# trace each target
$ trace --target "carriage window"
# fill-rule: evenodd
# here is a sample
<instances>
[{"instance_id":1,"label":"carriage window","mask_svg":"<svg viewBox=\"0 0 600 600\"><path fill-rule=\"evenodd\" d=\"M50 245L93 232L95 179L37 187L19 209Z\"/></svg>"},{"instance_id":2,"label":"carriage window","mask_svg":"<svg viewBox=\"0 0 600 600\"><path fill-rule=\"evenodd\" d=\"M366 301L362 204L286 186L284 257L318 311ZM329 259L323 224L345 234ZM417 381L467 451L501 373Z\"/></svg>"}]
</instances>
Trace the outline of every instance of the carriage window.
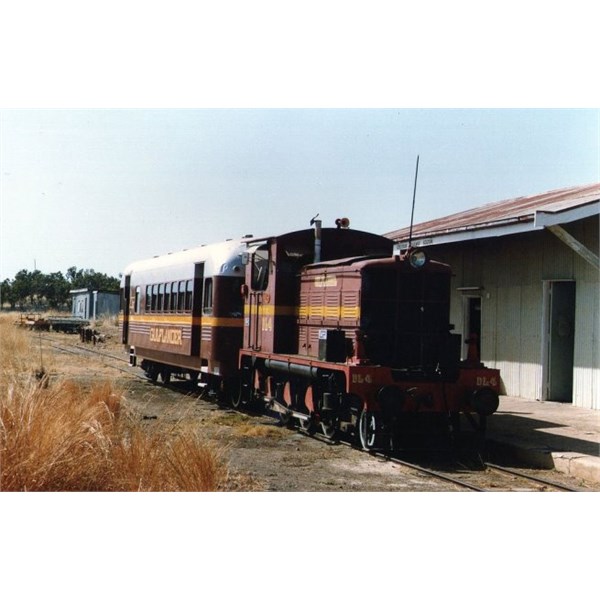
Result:
<instances>
[{"instance_id":1,"label":"carriage window","mask_svg":"<svg viewBox=\"0 0 600 600\"><path fill-rule=\"evenodd\" d=\"M135 313L138 314L141 312L141 287L137 286L135 290Z\"/></svg>"},{"instance_id":2,"label":"carriage window","mask_svg":"<svg viewBox=\"0 0 600 600\"><path fill-rule=\"evenodd\" d=\"M165 284L164 307L164 311L167 312L170 310L171 294L171 283L166 283L168 284Z\"/></svg>"},{"instance_id":3,"label":"carriage window","mask_svg":"<svg viewBox=\"0 0 600 600\"><path fill-rule=\"evenodd\" d=\"M161 312L162 310L163 312L164 304L164 291L165 285L163 284L159 284L158 289L158 296L157 311Z\"/></svg>"},{"instance_id":4,"label":"carriage window","mask_svg":"<svg viewBox=\"0 0 600 600\"><path fill-rule=\"evenodd\" d=\"M261 291L266 289L268 284L269 253L267 247L257 249L253 255L252 262L252 276L251 285L253 290Z\"/></svg>"},{"instance_id":5,"label":"carriage window","mask_svg":"<svg viewBox=\"0 0 600 600\"><path fill-rule=\"evenodd\" d=\"M171 290L170 301L169 310L170 312L174 312L176 311L177 303L177 294L178 286L177 282L174 282L170 284Z\"/></svg>"},{"instance_id":6,"label":"carriage window","mask_svg":"<svg viewBox=\"0 0 600 600\"><path fill-rule=\"evenodd\" d=\"M185 304L185 298L186 282L180 281L178 284L177 309L176 307L177 312L183 312Z\"/></svg>"},{"instance_id":7,"label":"carriage window","mask_svg":"<svg viewBox=\"0 0 600 600\"><path fill-rule=\"evenodd\" d=\"M203 314L212 314L213 304L213 282L212 278L207 278L204 283Z\"/></svg>"},{"instance_id":8,"label":"carriage window","mask_svg":"<svg viewBox=\"0 0 600 600\"><path fill-rule=\"evenodd\" d=\"M151 309L154 313L157 309L158 303L158 285L156 284L152 286L152 298Z\"/></svg>"},{"instance_id":9,"label":"carriage window","mask_svg":"<svg viewBox=\"0 0 600 600\"><path fill-rule=\"evenodd\" d=\"M152 286L148 285L147 287L146 285L145 306L145 312L149 312L151 310L152 292Z\"/></svg>"},{"instance_id":10,"label":"carriage window","mask_svg":"<svg viewBox=\"0 0 600 600\"><path fill-rule=\"evenodd\" d=\"M185 303L185 312L192 312L193 296L193 280L189 280L186 282Z\"/></svg>"}]
</instances>

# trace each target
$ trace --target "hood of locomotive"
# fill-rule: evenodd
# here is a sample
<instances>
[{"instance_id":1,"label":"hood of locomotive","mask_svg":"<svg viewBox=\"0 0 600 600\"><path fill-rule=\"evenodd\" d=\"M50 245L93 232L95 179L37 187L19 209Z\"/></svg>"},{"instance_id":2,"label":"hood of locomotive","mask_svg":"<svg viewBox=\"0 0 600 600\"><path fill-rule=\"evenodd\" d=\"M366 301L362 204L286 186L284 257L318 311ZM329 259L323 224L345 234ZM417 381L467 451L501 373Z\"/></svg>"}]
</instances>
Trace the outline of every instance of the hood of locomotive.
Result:
<instances>
[{"instance_id":1,"label":"hood of locomotive","mask_svg":"<svg viewBox=\"0 0 600 600\"><path fill-rule=\"evenodd\" d=\"M361 328L365 333L367 353L374 362L391 366L410 376L421 375L428 377L440 374L447 364L458 360L456 345L450 338L450 286L452 273L450 267L441 263L429 261L420 268L413 267L408 260L395 259L391 261L375 261L362 267ZM449 353L455 355L452 362Z\"/></svg>"},{"instance_id":2,"label":"hood of locomotive","mask_svg":"<svg viewBox=\"0 0 600 600\"><path fill-rule=\"evenodd\" d=\"M460 346L455 336L450 336L450 285L452 273L448 265L430 260L417 267L413 266L407 257L394 256L385 258L367 257L356 257L307 265L305 273L333 287L335 281L347 310L353 300L357 305L357 321L354 327L347 323L340 323L340 328L346 330L346 336L351 338L358 327L364 342L366 355L371 363L390 367L396 370L399 377L430 377L441 374L451 364L455 365L459 359Z\"/></svg>"}]
</instances>

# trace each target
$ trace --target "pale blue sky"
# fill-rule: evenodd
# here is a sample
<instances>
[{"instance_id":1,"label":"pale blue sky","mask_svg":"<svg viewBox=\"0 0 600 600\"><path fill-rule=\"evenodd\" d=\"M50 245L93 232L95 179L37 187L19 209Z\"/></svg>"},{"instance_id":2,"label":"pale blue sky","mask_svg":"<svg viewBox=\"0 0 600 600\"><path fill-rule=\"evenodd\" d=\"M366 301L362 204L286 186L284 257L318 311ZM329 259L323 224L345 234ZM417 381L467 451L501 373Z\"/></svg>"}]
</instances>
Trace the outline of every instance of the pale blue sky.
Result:
<instances>
[{"instance_id":1,"label":"pale blue sky","mask_svg":"<svg viewBox=\"0 0 600 600\"><path fill-rule=\"evenodd\" d=\"M21 268L63 272L72 264L116 275L132 260L251 233L272 234L306 227L317 212L327 227L339 216L349 216L353 228L383 233L409 224L416 155L420 160L415 222L423 221L493 201L599 181L598 110L514 110L306 109L38 110L3 110L1 116L1 278L12 277Z\"/></svg>"}]
</instances>

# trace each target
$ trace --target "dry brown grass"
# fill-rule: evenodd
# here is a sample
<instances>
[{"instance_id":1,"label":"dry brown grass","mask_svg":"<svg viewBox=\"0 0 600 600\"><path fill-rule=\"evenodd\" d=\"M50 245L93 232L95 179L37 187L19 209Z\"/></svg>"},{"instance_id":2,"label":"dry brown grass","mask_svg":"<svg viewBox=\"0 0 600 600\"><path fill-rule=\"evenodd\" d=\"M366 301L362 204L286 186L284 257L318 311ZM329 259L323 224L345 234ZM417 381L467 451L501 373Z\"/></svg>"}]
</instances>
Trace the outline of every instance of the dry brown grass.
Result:
<instances>
[{"instance_id":1,"label":"dry brown grass","mask_svg":"<svg viewBox=\"0 0 600 600\"><path fill-rule=\"evenodd\" d=\"M15 328L11 319L0 317L0 491L210 491L226 489L228 473L221 451L199 438L193 430L177 426L168 431L143 427L139 420L124 409L121 392L113 382L103 382L86 389L68 380L52 383L36 374L38 360L34 334Z\"/></svg>"},{"instance_id":2,"label":"dry brown grass","mask_svg":"<svg viewBox=\"0 0 600 600\"><path fill-rule=\"evenodd\" d=\"M270 438L277 439L285 437L289 435L289 430L282 428L277 428L270 425L265 425L257 424L246 415L239 413L230 412L226 413L214 413L210 418L213 423L231 428L230 434L234 436L260 438Z\"/></svg>"}]
</instances>

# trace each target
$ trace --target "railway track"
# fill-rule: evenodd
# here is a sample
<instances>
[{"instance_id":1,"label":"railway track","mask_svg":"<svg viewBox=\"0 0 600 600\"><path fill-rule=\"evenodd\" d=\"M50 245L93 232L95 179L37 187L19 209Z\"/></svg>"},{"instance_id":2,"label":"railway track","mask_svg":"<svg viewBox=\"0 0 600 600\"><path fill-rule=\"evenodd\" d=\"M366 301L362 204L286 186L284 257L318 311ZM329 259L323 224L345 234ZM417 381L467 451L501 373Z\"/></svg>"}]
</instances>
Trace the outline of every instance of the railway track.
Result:
<instances>
[{"instance_id":1,"label":"railway track","mask_svg":"<svg viewBox=\"0 0 600 600\"><path fill-rule=\"evenodd\" d=\"M38 339L59 352L88 357L96 356L102 358L105 365L109 367L127 374L142 380L148 380L145 376L133 370L129 365L128 360L120 356L98 350L94 348L88 348L75 344L68 344L62 343L51 337L40 335ZM112 364L105 359L112 361L120 364ZM126 367L121 364L127 365Z\"/></svg>"},{"instance_id":2,"label":"railway track","mask_svg":"<svg viewBox=\"0 0 600 600\"><path fill-rule=\"evenodd\" d=\"M518 470L486 462L478 456L475 462L479 463L478 468L470 467L458 461L449 462L446 458L439 461L442 466L436 468L426 467L415 460L411 461L402 459L392 454L378 451L367 451L344 439L332 440L318 433L309 434L298 428L297 431L303 435L314 438L327 445L343 445L355 451L367 454L378 460L389 462L440 480L451 483L459 487L478 492L503 491L540 492L558 491L567 492L578 492L583 490Z\"/></svg>"},{"instance_id":3,"label":"railway track","mask_svg":"<svg viewBox=\"0 0 600 600\"><path fill-rule=\"evenodd\" d=\"M316 433L314 437L325 443L339 443L360 452L366 453L377 459L399 465L406 468L475 492L505 491L538 492L560 491L565 492L577 492L582 490L543 478L516 470L481 461L481 468L476 469L457 462L445 463L444 469L454 474L451 475L439 469L424 466L418 462L405 460L383 452L372 451L368 452L345 440L334 442Z\"/></svg>"},{"instance_id":4,"label":"railway track","mask_svg":"<svg viewBox=\"0 0 600 600\"><path fill-rule=\"evenodd\" d=\"M514 477L519 477L526 480L531 481L539 485L547 487L552 487L559 490L573 492L577 492L581 490L566 485L543 478L523 473L513 469L489 463L484 463L488 470L499 472L511 475Z\"/></svg>"},{"instance_id":5,"label":"railway track","mask_svg":"<svg viewBox=\"0 0 600 600\"><path fill-rule=\"evenodd\" d=\"M478 492L495 491L581 491L573 487L495 464L480 461L479 468L471 468L458 462L440 464L438 468L431 468L413 460L407 460L382 452L372 451L368 452L344 439L332 440L317 433L311 435L298 428L297 432L329 445L344 445L353 450L367 454L378 460L389 462L430 477L450 483L460 488ZM39 339L57 351L91 358L96 357L101 359L104 365L146 382L148 378L130 367L127 358L94 348L89 348L76 344L67 344L48 336L40 335ZM176 391L182 392L180 385L160 384L164 387ZM236 412L248 414L247 410L230 409ZM200 398L210 402L214 402L200 394Z\"/></svg>"}]
</instances>

